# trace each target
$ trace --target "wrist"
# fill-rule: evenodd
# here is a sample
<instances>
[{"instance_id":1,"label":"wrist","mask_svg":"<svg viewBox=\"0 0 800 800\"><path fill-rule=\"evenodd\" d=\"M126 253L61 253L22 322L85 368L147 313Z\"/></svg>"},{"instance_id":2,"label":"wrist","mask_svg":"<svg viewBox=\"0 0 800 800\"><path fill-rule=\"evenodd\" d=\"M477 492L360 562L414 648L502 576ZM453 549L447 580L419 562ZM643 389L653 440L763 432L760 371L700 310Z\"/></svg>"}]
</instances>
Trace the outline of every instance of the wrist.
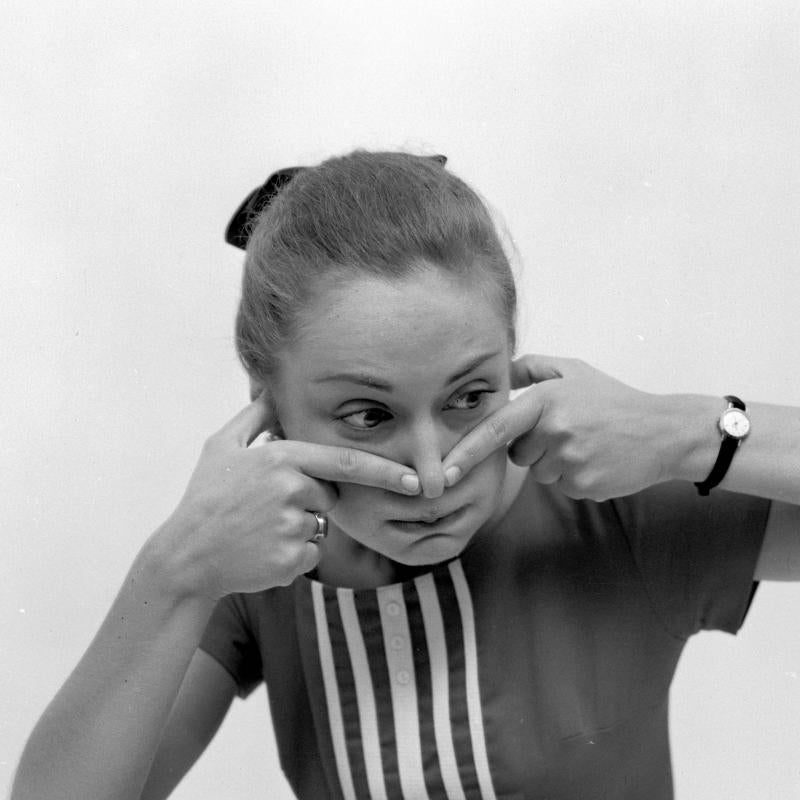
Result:
<instances>
[{"instance_id":1,"label":"wrist","mask_svg":"<svg viewBox=\"0 0 800 800\"><path fill-rule=\"evenodd\" d=\"M718 420L727 403L720 397L685 394L661 396L663 417L668 421L664 450L664 474L667 479L690 481L694 483L706 480L718 456L721 439Z\"/></svg>"},{"instance_id":2,"label":"wrist","mask_svg":"<svg viewBox=\"0 0 800 800\"><path fill-rule=\"evenodd\" d=\"M222 594L215 591L207 565L194 546L198 538L196 528L177 514L173 514L150 536L137 557L137 563L142 574L146 574L158 591L173 601L176 605L188 601L203 601L216 602Z\"/></svg>"}]
</instances>

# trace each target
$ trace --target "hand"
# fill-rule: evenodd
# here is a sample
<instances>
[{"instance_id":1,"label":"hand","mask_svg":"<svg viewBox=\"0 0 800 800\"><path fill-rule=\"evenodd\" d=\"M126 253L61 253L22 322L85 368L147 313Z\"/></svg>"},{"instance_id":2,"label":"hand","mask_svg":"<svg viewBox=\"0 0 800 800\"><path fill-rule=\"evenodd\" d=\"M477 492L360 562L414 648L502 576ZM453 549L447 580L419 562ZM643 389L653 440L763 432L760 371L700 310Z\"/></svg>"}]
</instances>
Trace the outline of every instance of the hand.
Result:
<instances>
[{"instance_id":1,"label":"hand","mask_svg":"<svg viewBox=\"0 0 800 800\"><path fill-rule=\"evenodd\" d=\"M447 486L451 486L498 447L509 445L509 456L514 463L530 467L534 478L544 484L558 483L567 496L599 500L631 494L669 477L664 461L673 444L661 397L633 389L578 360L532 355L526 355L512 363L512 389L529 388L479 424L454 447L443 462Z\"/></svg>"},{"instance_id":2,"label":"hand","mask_svg":"<svg viewBox=\"0 0 800 800\"><path fill-rule=\"evenodd\" d=\"M297 576L312 569L319 560L319 548L309 541L316 531L316 521L311 511L327 513L335 506L338 496L333 482L349 482L382 488L408 495L419 494L419 480L410 468L363 451L296 441L272 441L262 446L248 447L256 437L274 424L267 398L263 394L208 439L181 502L166 526L169 553L176 554L184 576L188 576L189 590L219 597L232 592L252 592L290 583Z\"/></svg>"}]
</instances>

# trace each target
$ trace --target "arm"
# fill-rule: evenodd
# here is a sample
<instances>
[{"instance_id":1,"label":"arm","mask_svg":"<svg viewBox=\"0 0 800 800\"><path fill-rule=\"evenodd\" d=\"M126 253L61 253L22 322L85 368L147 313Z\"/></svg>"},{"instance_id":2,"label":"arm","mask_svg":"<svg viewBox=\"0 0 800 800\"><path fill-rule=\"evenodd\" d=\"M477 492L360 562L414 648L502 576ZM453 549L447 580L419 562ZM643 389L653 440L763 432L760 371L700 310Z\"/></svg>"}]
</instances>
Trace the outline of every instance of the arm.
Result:
<instances>
[{"instance_id":1,"label":"arm","mask_svg":"<svg viewBox=\"0 0 800 800\"><path fill-rule=\"evenodd\" d=\"M157 536L142 549L101 627L85 655L40 719L24 750L12 792L12 800L44 800L48 798L112 798L122 800L139 798L170 712L214 604L204 597L177 594L161 554Z\"/></svg>"},{"instance_id":2,"label":"arm","mask_svg":"<svg viewBox=\"0 0 800 800\"><path fill-rule=\"evenodd\" d=\"M720 487L728 490L765 497L773 500L754 579L759 580L800 581L800 409L760 403L748 403L748 412L753 425L752 434L742 442ZM709 430L708 420L715 421L725 404L717 398L683 396L686 412L698 420L705 419L706 423L686 432L684 444L677 450L686 454L683 464L678 460L677 476L695 481L702 480L707 474L719 448L719 434L715 429Z\"/></svg>"},{"instance_id":3,"label":"arm","mask_svg":"<svg viewBox=\"0 0 800 800\"><path fill-rule=\"evenodd\" d=\"M161 800L167 797L199 757L213 737L229 709L237 690L236 683L224 667L202 650L197 650L193 657L168 720L141 796L141 800Z\"/></svg>"},{"instance_id":4,"label":"arm","mask_svg":"<svg viewBox=\"0 0 800 800\"><path fill-rule=\"evenodd\" d=\"M764 497L794 505L800 505L800 409L761 403L747 403L747 410L752 422L752 433L741 444L725 477L720 486L727 490ZM656 410L672 422L674 441L669 478L702 481L708 474L719 450L720 436L716 423L727 402L720 398L689 395L659 396L647 395Z\"/></svg>"},{"instance_id":5,"label":"arm","mask_svg":"<svg viewBox=\"0 0 800 800\"><path fill-rule=\"evenodd\" d=\"M139 794L135 786L127 786L124 782L135 768L136 755L130 754L124 759L120 784L135 797L145 800L161 800L167 797L202 753L213 737L227 712L238 688L231 675L217 662L203 651L195 650L160 736L157 731L162 727L157 723L153 728L156 732L151 736L141 736L148 731L140 728L134 744L143 739L158 747L149 759L151 763L144 787ZM48 782L58 772L59 797L114 796L114 787L103 787L97 792L84 784L79 790L64 783L58 764L59 758L70 758L73 752L68 743L56 739L42 746L36 740L40 730L45 737L48 725L60 728L57 718L59 714L68 714L71 728L76 722L72 709L60 707L58 697L51 705L31 738L19 768L12 798L47 797L52 793ZM125 727L120 720L105 720L97 718L90 727L102 731L104 740L113 741L113 746L102 745L104 751L98 754L102 760L107 754L113 759L119 755L120 734L125 735ZM60 697L70 697L66 686Z\"/></svg>"},{"instance_id":6,"label":"arm","mask_svg":"<svg viewBox=\"0 0 800 800\"><path fill-rule=\"evenodd\" d=\"M449 486L497 447L509 445L511 460L529 466L535 478L544 483L557 483L568 496L600 500L628 495L665 480L703 481L717 458L720 442L717 420L727 404L722 398L693 395L656 395L634 390L578 360L526 355L512 364L512 386L527 390L477 426L448 455L443 464ZM731 491L761 496L776 501L769 523L759 573L761 578L800 579L800 430L800 409L748 402L753 432L740 446L720 487Z\"/></svg>"},{"instance_id":7,"label":"arm","mask_svg":"<svg viewBox=\"0 0 800 800\"><path fill-rule=\"evenodd\" d=\"M319 559L319 548L310 541L318 526L310 509L328 513L338 498L333 481L349 481L415 495L401 484L410 469L365 452L296 442L277 442L261 447L249 447L255 437L270 424L270 408L260 397L208 440L182 500L168 521L149 539L137 557L109 613L83 658L38 722L23 753L11 800L44 800L70 798L77 800L133 800L164 796L201 751L223 717L233 693L228 675L212 688L213 705L200 689L220 671L195 651L218 599L234 592L252 592L290 583L296 576L312 569Z\"/></svg>"}]
</instances>

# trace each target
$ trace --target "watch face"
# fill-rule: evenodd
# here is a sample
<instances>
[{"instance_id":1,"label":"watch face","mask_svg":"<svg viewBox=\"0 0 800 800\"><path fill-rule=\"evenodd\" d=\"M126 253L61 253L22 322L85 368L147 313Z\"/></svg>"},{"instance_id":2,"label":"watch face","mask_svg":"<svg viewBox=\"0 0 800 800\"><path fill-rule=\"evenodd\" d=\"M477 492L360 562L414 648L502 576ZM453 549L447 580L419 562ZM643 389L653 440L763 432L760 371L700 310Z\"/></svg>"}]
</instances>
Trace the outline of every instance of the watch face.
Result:
<instances>
[{"instance_id":1,"label":"watch face","mask_svg":"<svg viewBox=\"0 0 800 800\"><path fill-rule=\"evenodd\" d=\"M735 408L730 408L724 412L720 420L720 429L726 434L734 438L741 439L748 435L750 431L750 420L744 412Z\"/></svg>"}]
</instances>

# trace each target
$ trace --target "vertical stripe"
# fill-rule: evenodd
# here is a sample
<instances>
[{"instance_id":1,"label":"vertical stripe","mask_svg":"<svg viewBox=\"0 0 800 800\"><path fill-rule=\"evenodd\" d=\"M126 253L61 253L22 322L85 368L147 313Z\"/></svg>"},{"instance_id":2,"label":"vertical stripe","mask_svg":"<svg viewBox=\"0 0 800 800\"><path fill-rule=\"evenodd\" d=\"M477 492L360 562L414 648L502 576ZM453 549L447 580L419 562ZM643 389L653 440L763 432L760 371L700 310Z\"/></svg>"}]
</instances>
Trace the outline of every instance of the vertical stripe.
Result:
<instances>
[{"instance_id":1,"label":"vertical stripe","mask_svg":"<svg viewBox=\"0 0 800 800\"><path fill-rule=\"evenodd\" d=\"M386 659L377 591L358 592L356 603L360 627L363 634L376 702L378 717L378 724L387 797L391 800L404 800L398 772L398 760L395 736L394 714L390 684L390 676Z\"/></svg>"},{"instance_id":2,"label":"vertical stripe","mask_svg":"<svg viewBox=\"0 0 800 800\"><path fill-rule=\"evenodd\" d=\"M410 648L410 634L402 588L397 584L378 588L377 592L384 637L384 645L391 689L392 703L394 709L399 778L404 797L408 800L422 800L429 797L425 786L419 737L419 724L416 685L413 661ZM405 644L399 648L393 645L400 642Z\"/></svg>"},{"instance_id":3,"label":"vertical stripe","mask_svg":"<svg viewBox=\"0 0 800 800\"><path fill-rule=\"evenodd\" d=\"M331 644L329 636L323 591L321 584L314 582L312 586L313 603L319 653L334 752L340 782L345 800L357 800L355 794L345 742L345 737Z\"/></svg>"},{"instance_id":4,"label":"vertical stripe","mask_svg":"<svg viewBox=\"0 0 800 800\"><path fill-rule=\"evenodd\" d=\"M461 615L465 654L465 677L467 693L467 703L474 758L482 797L486 800L496 800L489 768L480 697L477 657L477 646L472 602L468 585L460 561L450 562L449 570L452 577Z\"/></svg>"},{"instance_id":5,"label":"vertical stripe","mask_svg":"<svg viewBox=\"0 0 800 800\"><path fill-rule=\"evenodd\" d=\"M403 589L411 638L411 649L417 685L417 691L419 726L419 734L425 783L429 796L433 798L447 798L448 796L442 777L434 726L433 702L430 658L425 633L425 628L416 585L412 582L408 582L403 585Z\"/></svg>"},{"instance_id":6,"label":"vertical stripe","mask_svg":"<svg viewBox=\"0 0 800 800\"><path fill-rule=\"evenodd\" d=\"M448 661L449 708L453 742L461 783L466 796L471 798L479 796L480 792L472 747L467 704L467 695L465 679L465 652L461 616L451 575L448 568L432 573L443 620L445 624L444 631Z\"/></svg>"},{"instance_id":7,"label":"vertical stripe","mask_svg":"<svg viewBox=\"0 0 800 800\"><path fill-rule=\"evenodd\" d=\"M432 576L429 574L416 579L415 583L418 591L431 667L431 689L435 735L442 777L449 800L465 800L453 743L453 735L450 716L449 675L444 625L435 584Z\"/></svg>"},{"instance_id":8,"label":"vertical stripe","mask_svg":"<svg viewBox=\"0 0 800 800\"><path fill-rule=\"evenodd\" d=\"M337 593L340 612L353 672L359 715L362 745L370 799L375 800L386 800L387 796L385 786L379 734L376 704L365 645L359 624L352 591L339 589Z\"/></svg>"},{"instance_id":9,"label":"vertical stripe","mask_svg":"<svg viewBox=\"0 0 800 800\"><path fill-rule=\"evenodd\" d=\"M333 750L319 650L311 580L298 579L293 584L296 644L299 648L301 670L296 674L279 679L272 694L278 695L270 701L276 716L273 721L279 730L283 730L296 745L283 748L286 773L295 777L298 795L326 797L330 800L344 800ZM291 649L291 631L287 629L278 649L270 646L269 659L277 658L283 663L281 652L288 656L290 663L294 662L296 653L284 650L287 644ZM284 697L295 698L290 708L285 708ZM283 627L278 621L273 631L282 636Z\"/></svg>"},{"instance_id":10,"label":"vertical stripe","mask_svg":"<svg viewBox=\"0 0 800 800\"><path fill-rule=\"evenodd\" d=\"M366 770L363 754L361 728L357 694L353 667L340 612L337 587L323 585L323 594L327 618L327 627L330 640L339 695L339 704L342 716L344 737L355 794L357 798L368 797L369 791Z\"/></svg>"}]
</instances>

